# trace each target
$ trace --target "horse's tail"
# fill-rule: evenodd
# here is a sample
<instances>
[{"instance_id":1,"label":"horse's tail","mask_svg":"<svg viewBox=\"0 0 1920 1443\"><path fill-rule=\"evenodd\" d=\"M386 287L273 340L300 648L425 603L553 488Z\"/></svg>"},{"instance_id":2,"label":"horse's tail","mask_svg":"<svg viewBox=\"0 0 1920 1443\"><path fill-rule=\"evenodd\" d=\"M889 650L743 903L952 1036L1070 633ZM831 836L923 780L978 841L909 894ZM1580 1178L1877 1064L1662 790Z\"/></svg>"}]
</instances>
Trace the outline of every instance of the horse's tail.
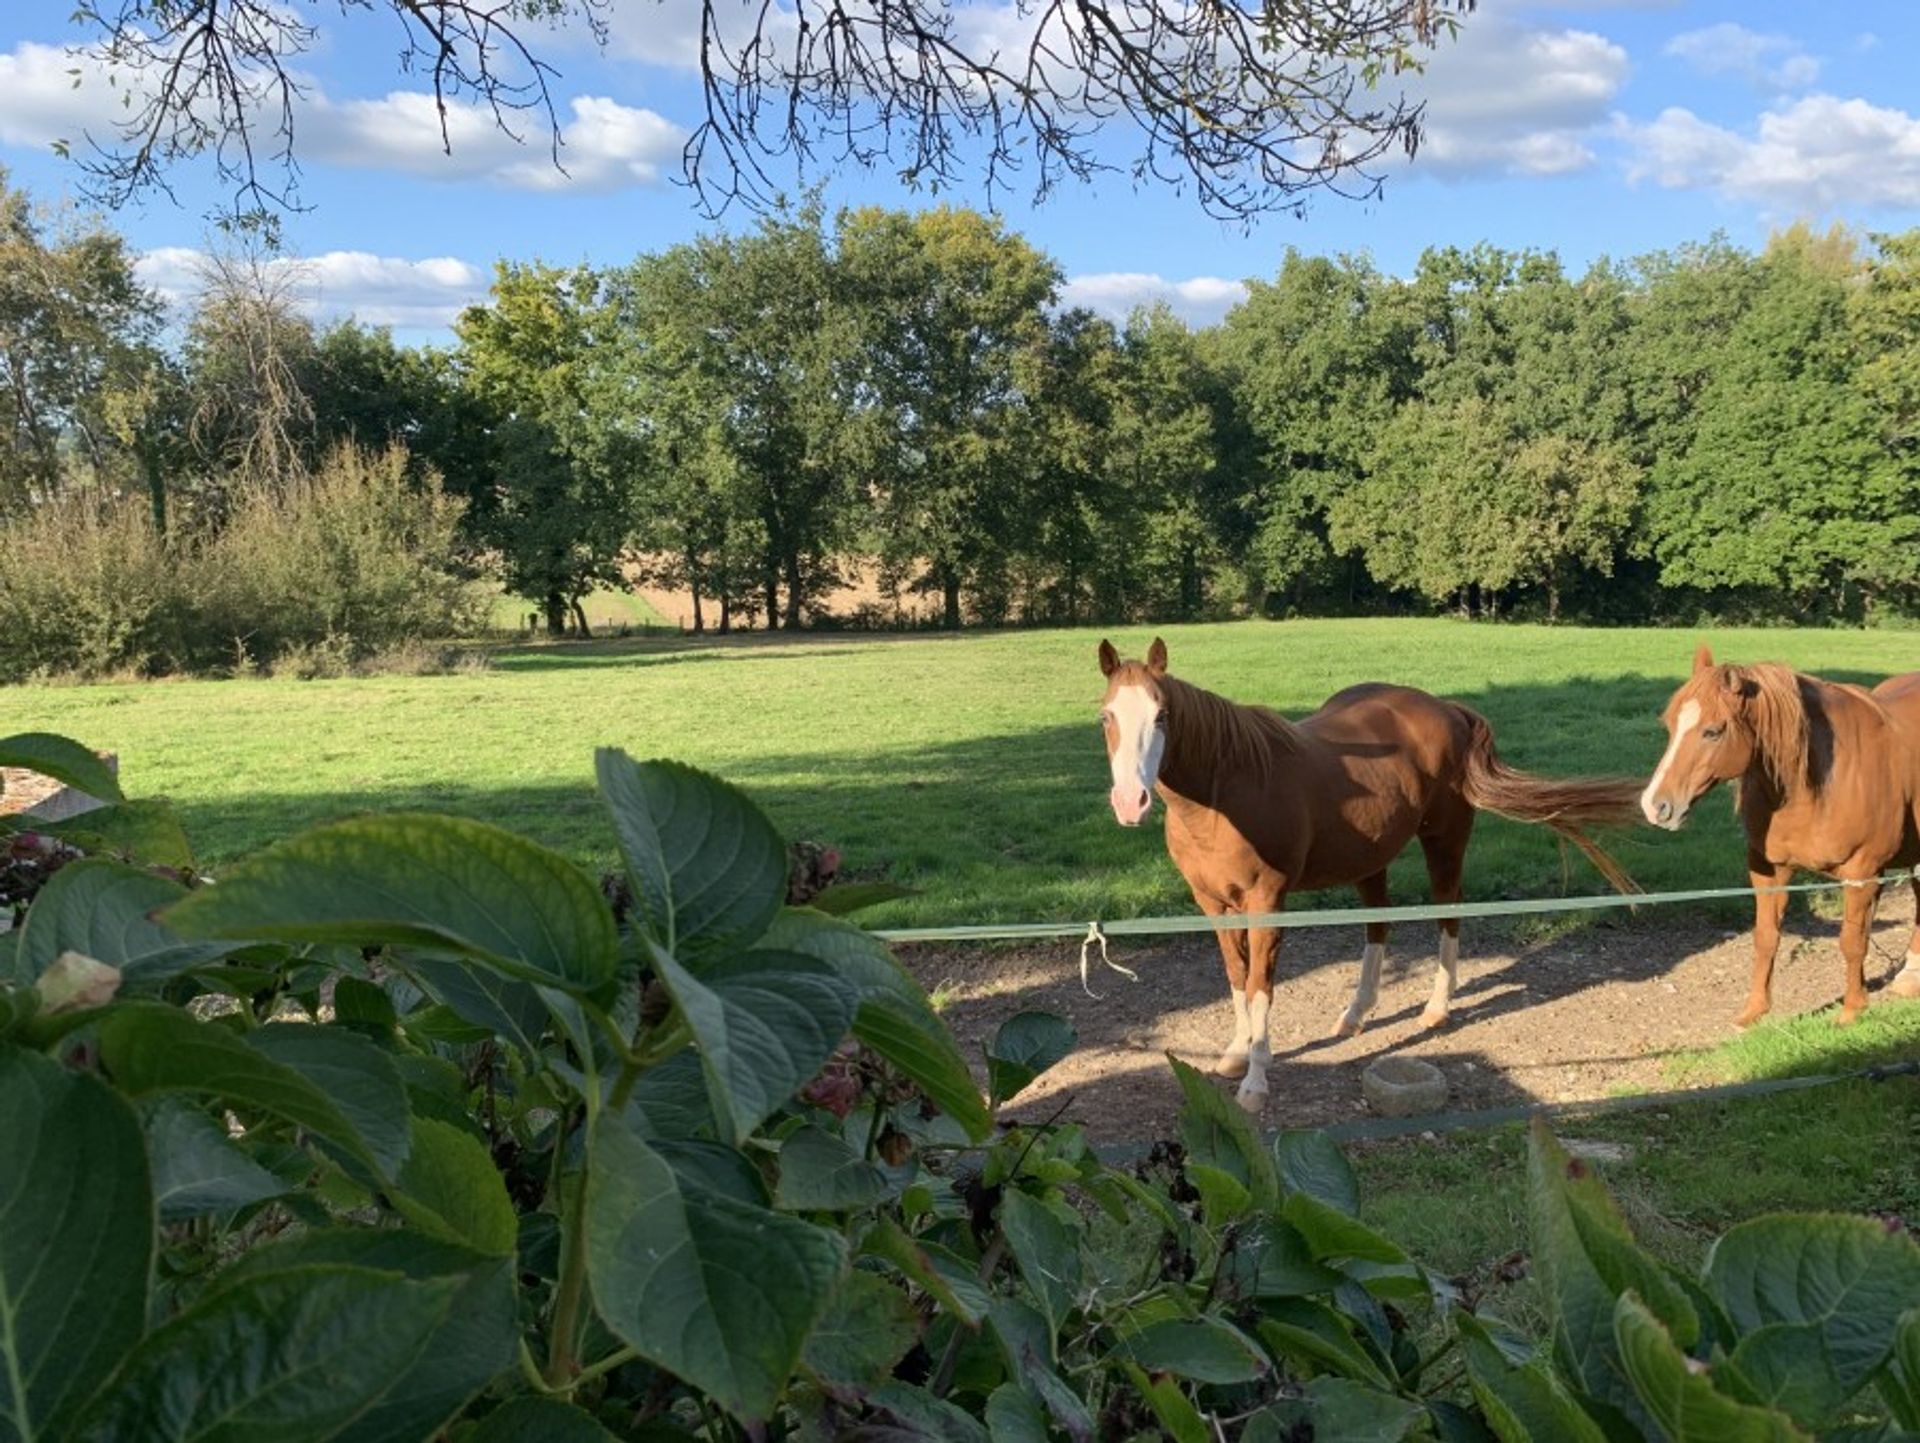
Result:
<instances>
[{"instance_id":1,"label":"horse's tail","mask_svg":"<svg viewBox=\"0 0 1920 1443\"><path fill-rule=\"evenodd\" d=\"M1462 792L1473 807L1522 823L1545 825L1578 848L1617 891L1630 894L1640 889L1618 863L1587 834L1586 828L1629 825L1638 820L1641 783L1629 778L1544 778L1520 771L1502 761L1496 751L1491 725L1480 714L1460 705L1470 736L1464 760Z\"/></svg>"}]
</instances>

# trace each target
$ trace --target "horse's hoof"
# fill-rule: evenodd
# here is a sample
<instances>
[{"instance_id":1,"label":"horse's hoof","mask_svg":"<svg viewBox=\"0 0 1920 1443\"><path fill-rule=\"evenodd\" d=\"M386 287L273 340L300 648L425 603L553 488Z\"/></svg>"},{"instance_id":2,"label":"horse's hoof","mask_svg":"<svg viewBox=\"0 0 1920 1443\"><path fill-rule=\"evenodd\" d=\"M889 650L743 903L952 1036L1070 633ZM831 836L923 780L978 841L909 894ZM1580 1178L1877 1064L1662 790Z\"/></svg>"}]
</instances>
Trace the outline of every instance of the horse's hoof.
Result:
<instances>
[{"instance_id":1,"label":"horse's hoof","mask_svg":"<svg viewBox=\"0 0 1920 1443\"><path fill-rule=\"evenodd\" d=\"M1887 992L1891 995L1903 998L1920 998L1920 973L1909 969L1901 971L1887 986Z\"/></svg>"},{"instance_id":2,"label":"horse's hoof","mask_svg":"<svg viewBox=\"0 0 1920 1443\"><path fill-rule=\"evenodd\" d=\"M1216 1075L1229 1080L1238 1080L1244 1077L1249 1069L1248 1056L1243 1053L1239 1054L1227 1053L1219 1056L1214 1068Z\"/></svg>"},{"instance_id":3,"label":"horse's hoof","mask_svg":"<svg viewBox=\"0 0 1920 1443\"><path fill-rule=\"evenodd\" d=\"M1268 1095L1266 1091L1250 1092L1243 1089L1236 1093L1236 1102L1243 1111L1256 1116L1262 1112Z\"/></svg>"},{"instance_id":4,"label":"horse's hoof","mask_svg":"<svg viewBox=\"0 0 1920 1443\"><path fill-rule=\"evenodd\" d=\"M1429 1030L1436 1029L1446 1026L1450 1021L1450 1012L1438 1012L1428 1009L1421 1014L1420 1021L1421 1025Z\"/></svg>"},{"instance_id":5,"label":"horse's hoof","mask_svg":"<svg viewBox=\"0 0 1920 1443\"><path fill-rule=\"evenodd\" d=\"M1363 1030L1365 1023L1365 1019L1347 1015L1342 1017L1333 1030L1333 1038L1345 1038L1359 1035Z\"/></svg>"},{"instance_id":6,"label":"horse's hoof","mask_svg":"<svg viewBox=\"0 0 1920 1443\"><path fill-rule=\"evenodd\" d=\"M1769 1008L1748 1006L1735 1021L1736 1028L1742 1031L1749 1029L1765 1017Z\"/></svg>"},{"instance_id":7,"label":"horse's hoof","mask_svg":"<svg viewBox=\"0 0 1920 1443\"><path fill-rule=\"evenodd\" d=\"M1844 1006L1835 1014L1834 1023L1835 1027L1850 1027L1857 1023L1865 1009L1863 1004L1862 1006Z\"/></svg>"}]
</instances>

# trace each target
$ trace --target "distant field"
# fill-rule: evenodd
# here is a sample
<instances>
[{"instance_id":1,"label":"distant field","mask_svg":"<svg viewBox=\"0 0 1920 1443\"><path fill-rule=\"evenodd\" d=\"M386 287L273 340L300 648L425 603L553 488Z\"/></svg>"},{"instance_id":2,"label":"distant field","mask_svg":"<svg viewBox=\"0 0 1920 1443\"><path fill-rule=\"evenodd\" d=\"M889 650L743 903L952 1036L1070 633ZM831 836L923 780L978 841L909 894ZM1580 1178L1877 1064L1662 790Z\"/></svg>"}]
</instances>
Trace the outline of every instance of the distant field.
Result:
<instances>
[{"instance_id":1,"label":"distant field","mask_svg":"<svg viewBox=\"0 0 1920 1443\"><path fill-rule=\"evenodd\" d=\"M602 588L585 597L581 606L594 633L616 632L622 627L670 627L676 624L660 614L643 596L635 592ZM494 631L519 633L527 631L528 618L538 609L524 598L502 594L494 597L488 611L487 624Z\"/></svg>"},{"instance_id":2,"label":"distant field","mask_svg":"<svg viewBox=\"0 0 1920 1443\"><path fill-rule=\"evenodd\" d=\"M750 789L789 834L838 843L852 869L917 886L921 895L870 917L891 924L1135 915L1191 907L1154 828L1123 832L1105 810L1105 764L1093 714L1102 690L1092 630L872 639L832 636L529 646L500 652L493 671L445 676L317 681L219 681L0 691L0 730L52 728L117 752L130 790L173 797L207 860L218 864L307 825L364 809L427 808L476 816L528 834L591 866L612 860L612 839L591 792L592 749L602 743L703 765ZM1195 683L1299 715L1340 687L1367 678L1408 682L1460 699L1489 715L1508 760L1547 772L1650 771L1664 743L1656 713L1687 667L1699 633L1479 626L1445 620L1345 620L1165 628L1175 671ZM1868 679L1920 666L1920 633L1773 630L1708 636L1727 659L1775 658L1835 676ZM1741 848L1724 795L1679 836L1642 831L1621 840L1618 854L1647 888L1741 884ZM1472 897L1600 891L1599 881L1577 857L1565 865L1549 834L1489 820L1478 830L1466 875ZM1415 854L1396 873L1396 899L1420 900L1425 881ZM1124 651L1139 655L1153 633L1139 628L1115 634Z\"/></svg>"}]
</instances>

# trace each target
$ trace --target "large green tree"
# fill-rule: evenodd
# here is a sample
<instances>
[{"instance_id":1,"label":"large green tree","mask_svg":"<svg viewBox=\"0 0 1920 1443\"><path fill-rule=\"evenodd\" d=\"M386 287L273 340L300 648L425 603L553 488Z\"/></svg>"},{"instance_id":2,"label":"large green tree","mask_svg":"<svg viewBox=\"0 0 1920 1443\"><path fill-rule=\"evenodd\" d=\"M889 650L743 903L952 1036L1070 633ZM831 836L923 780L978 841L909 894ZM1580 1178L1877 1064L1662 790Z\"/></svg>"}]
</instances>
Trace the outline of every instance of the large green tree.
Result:
<instances>
[{"instance_id":1,"label":"large green tree","mask_svg":"<svg viewBox=\"0 0 1920 1443\"><path fill-rule=\"evenodd\" d=\"M840 261L847 285L858 296L867 381L883 422L883 451L873 476L889 560L924 565L923 583L940 597L944 625L961 625L963 589L975 592L976 606L990 616L1005 615L1007 568L1030 473L1032 422L1030 400L1045 367L1050 333L1047 312L1062 278L1055 262L996 220L972 210L942 207L917 213L869 209L843 216L839 228Z\"/></svg>"}]
</instances>

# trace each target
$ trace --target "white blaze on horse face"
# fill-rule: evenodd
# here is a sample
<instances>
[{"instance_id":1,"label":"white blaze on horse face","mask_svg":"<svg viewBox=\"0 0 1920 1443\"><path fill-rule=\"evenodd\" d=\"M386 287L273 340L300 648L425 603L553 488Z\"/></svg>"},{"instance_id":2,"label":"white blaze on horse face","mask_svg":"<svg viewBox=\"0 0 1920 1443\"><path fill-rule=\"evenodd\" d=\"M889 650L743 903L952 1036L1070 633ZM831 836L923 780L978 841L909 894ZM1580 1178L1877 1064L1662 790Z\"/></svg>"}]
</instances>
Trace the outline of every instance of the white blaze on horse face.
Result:
<instances>
[{"instance_id":1,"label":"white blaze on horse face","mask_svg":"<svg viewBox=\"0 0 1920 1443\"><path fill-rule=\"evenodd\" d=\"M1118 688L1107 703L1107 711L1112 719L1115 738L1110 757L1112 784L1110 802L1117 820L1124 826L1137 826L1151 809L1153 790L1163 760L1166 738L1164 729L1159 725L1159 704L1145 686L1131 685Z\"/></svg>"},{"instance_id":2,"label":"white blaze on horse face","mask_svg":"<svg viewBox=\"0 0 1920 1443\"><path fill-rule=\"evenodd\" d=\"M1669 745L1641 798L1642 811L1649 823L1671 830L1677 829L1686 815L1689 803L1684 799L1677 804L1660 796L1661 789L1684 741L1699 723L1701 714L1700 702L1690 699L1681 708L1676 719Z\"/></svg>"}]
</instances>

